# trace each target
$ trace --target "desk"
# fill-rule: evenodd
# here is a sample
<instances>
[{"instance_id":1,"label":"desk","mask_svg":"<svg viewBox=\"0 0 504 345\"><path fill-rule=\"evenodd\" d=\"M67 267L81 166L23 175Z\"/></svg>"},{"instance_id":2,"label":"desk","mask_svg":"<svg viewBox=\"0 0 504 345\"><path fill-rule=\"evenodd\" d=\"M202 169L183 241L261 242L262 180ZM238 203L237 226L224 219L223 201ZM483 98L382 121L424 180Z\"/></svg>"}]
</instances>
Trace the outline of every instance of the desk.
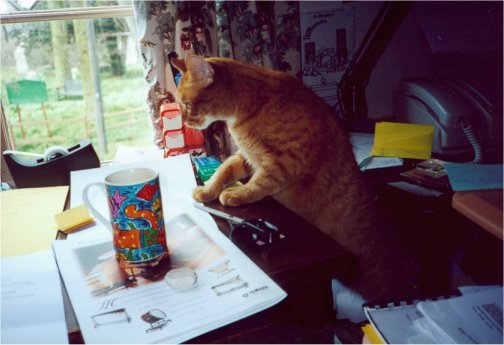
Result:
<instances>
[{"instance_id":1,"label":"desk","mask_svg":"<svg viewBox=\"0 0 504 345\"><path fill-rule=\"evenodd\" d=\"M264 246L259 250L243 250L249 257L278 284L288 293L288 297L277 305L264 311L200 336L189 341L191 343L324 343L334 342L333 334L326 326L334 317L332 305L331 277L350 277L354 271L355 263L352 257L330 238L281 205L271 198L267 198L259 202L236 208L223 207L216 201L205 205L244 218L263 218L278 226L286 238L268 247ZM226 221L214 218L222 232L228 235L229 229ZM83 340L78 332L70 335L71 343L79 343ZM321 335L321 331L328 331Z\"/></svg>"},{"instance_id":2,"label":"desk","mask_svg":"<svg viewBox=\"0 0 504 345\"><path fill-rule=\"evenodd\" d=\"M384 215L394 220L404 231L405 245L411 244L417 251L420 268L419 281L419 291L424 295L434 295L445 292L460 284L502 284L502 221L503 217L502 190L494 191L447 192L440 196L418 196L391 186L386 183L400 181L400 175L388 174L384 171L371 171L366 174L376 193ZM495 233L481 229L486 227L494 226Z\"/></svg>"},{"instance_id":3,"label":"desk","mask_svg":"<svg viewBox=\"0 0 504 345\"><path fill-rule=\"evenodd\" d=\"M452 202L452 206L458 211L501 240L503 240L503 190L479 190L477 191L457 192L453 195Z\"/></svg>"},{"instance_id":4,"label":"desk","mask_svg":"<svg viewBox=\"0 0 504 345\"><path fill-rule=\"evenodd\" d=\"M215 201L206 205L242 218L263 218L278 226L287 237L271 246L260 250L243 250L249 257L278 284L288 293L288 297L278 305L265 311L193 339L192 343L316 343L319 336L306 330L325 324L333 317L332 302L331 277L351 276L355 262L337 243L271 198L266 198L260 202L236 208L225 207ZM226 221L214 217L221 231L228 235L229 229ZM319 339L324 342L333 342L332 335L326 339Z\"/></svg>"}]
</instances>

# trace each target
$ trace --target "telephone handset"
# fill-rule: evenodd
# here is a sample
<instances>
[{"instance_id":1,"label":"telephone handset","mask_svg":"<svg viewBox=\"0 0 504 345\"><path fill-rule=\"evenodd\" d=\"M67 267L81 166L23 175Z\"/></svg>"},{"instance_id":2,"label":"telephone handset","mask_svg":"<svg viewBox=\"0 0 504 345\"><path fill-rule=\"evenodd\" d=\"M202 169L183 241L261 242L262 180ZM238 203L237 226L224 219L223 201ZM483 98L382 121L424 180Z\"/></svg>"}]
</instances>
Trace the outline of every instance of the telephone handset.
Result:
<instances>
[{"instance_id":1,"label":"telephone handset","mask_svg":"<svg viewBox=\"0 0 504 345\"><path fill-rule=\"evenodd\" d=\"M479 163L483 158L483 148L494 140L492 127L497 119L488 109L488 104L484 103L484 98L471 87L463 82L434 77L406 79L400 82L399 90L394 94L394 113L397 118L405 122L421 124L431 124L435 126L433 152L444 155L449 154L463 153L474 151L475 155L474 163Z\"/></svg>"}]
</instances>

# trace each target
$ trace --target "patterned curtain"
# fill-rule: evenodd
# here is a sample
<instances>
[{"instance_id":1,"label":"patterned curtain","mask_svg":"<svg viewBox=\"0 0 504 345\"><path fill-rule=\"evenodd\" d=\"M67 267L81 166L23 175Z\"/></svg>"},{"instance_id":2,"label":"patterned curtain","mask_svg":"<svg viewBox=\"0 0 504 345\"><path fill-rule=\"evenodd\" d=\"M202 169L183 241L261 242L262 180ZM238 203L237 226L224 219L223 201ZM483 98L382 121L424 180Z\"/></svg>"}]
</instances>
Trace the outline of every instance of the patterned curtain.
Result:
<instances>
[{"instance_id":1,"label":"patterned curtain","mask_svg":"<svg viewBox=\"0 0 504 345\"><path fill-rule=\"evenodd\" d=\"M195 53L206 57L217 56L233 58L283 71L301 78L299 2L255 1L216 1L133 1L143 63L145 81L147 88L147 100L150 121L153 132L153 141L156 146L163 147L163 139L159 107L162 102L173 102L176 89L173 71L169 63L168 55L174 51L180 57L184 57L189 53ZM222 160L235 150L224 123L218 122L210 126L205 132L207 148Z\"/></svg>"}]
</instances>

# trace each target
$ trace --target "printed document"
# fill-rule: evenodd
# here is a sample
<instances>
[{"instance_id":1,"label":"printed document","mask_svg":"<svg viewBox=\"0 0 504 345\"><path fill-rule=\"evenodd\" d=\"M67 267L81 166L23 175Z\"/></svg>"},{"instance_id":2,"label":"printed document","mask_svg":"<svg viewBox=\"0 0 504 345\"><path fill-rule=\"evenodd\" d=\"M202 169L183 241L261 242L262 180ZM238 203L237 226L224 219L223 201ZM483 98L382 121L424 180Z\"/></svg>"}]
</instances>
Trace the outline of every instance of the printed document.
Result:
<instances>
[{"instance_id":1,"label":"printed document","mask_svg":"<svg viewBox=\"0 0 504 345\"><path fill-rule=\"evenodd\" d=\"M503 299L502 295L503 291L501 286L472 286L459 289L464 295L425 301L416 301L410 304L404 303L395 305L391 303L386 306L365 306L364 310L369 321L381 338L386 343L403 343L422 344L445 343L503 343Z\"/></svg>"},{"instance_id":2,"label":"printed document","mask_svg":"<svg viewBox=\"0 0 504 345\"><path fill-rule=\"evenodd\" d=\"M137 166L149 167L159 171L169 257L154 267L137 270L122 270L115 258L110 232L98 225L73 234L66 241L55 241L53 245L56 259L83 336L86 343L177 343L185 341L273 306L285 298L287 294L220 231L210 215L194 207L191 193L196 184L189 155L182 155L161 160L144 162L134 164L72 172L71 205L76 207L81 201L81 192L85 184L98 181L115 169ZM194 270L197 276L196 285L186 290L177 290L168 285L164 278L171 269L184 267ZM97 190L95 202L103 202L102 209L107 210L105 196Z\"/></svg>"},{"instance_id":3,"label":"printed document","mask_svg":"<svg viewBox=\"0 0 504 345\"><path fill-rule=\"evenodd\" d=\"M166 228L170 258L155 267L139 273L122 270L116 260L110 238L92 241L70 240L54 242L54 250L61 273L86 343L149 343L158 342L179 343L273 306L286 297L286 293L244 254L206 218L207 214L194 208L167 221ZM172 268L189 267L198 274L195 286L187 290L175 290L163 278Z\"/></svg>"},{"instance_id":4,"label":"printed document","mask_svg":"<svg viewBox=\"0 0 504 345\"><path fill-rule=\"evenodd\" d=\"M498 344L503 344L503 291L501 287L443 300L420 302L417 306L418 310L427 318L440 334L444 334L446 339L452 339L453 343Z\"/></svg>"},{"instance_id":5,"label":"printed document","mask_svg":"<svg viewBox=\"0 0 504 345\"><path fill-rule=\"evenodd\" d=\"M42 344L68 344L68 338L59 273L51 249L33 254L2 258L1 293L1 343L14 343L27 344L31 343Z\"/></svg>"},{"instance_id":6,"label":"printed document","mask_svg":"<svg viewBox=\"0 0 504 345\"><path fill-rule=\"evenodd\" d=\"M349 137L352 147L353 153L360 170L362 171L379 168L383 168L403 165L403 160L399 158L393 157L374 157L371 152L374 140L374 135L366 133L360 133L352 132Z\"/></svg>"}]
</instances>

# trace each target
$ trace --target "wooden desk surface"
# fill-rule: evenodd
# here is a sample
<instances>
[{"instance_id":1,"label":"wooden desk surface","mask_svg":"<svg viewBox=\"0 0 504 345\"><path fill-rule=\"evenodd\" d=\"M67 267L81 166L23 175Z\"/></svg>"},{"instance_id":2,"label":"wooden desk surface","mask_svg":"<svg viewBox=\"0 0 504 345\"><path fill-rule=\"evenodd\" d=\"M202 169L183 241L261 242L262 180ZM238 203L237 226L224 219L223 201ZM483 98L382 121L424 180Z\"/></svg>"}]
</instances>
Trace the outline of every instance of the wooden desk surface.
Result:
<instances>
[{"instance_id":1,"label":"wooden desk surface","mask_svg":"<svg viewBox=\"0 0 504 345\"><path fill-rule=\"evenodd\" d=\"M205 205L245 219L262 218L276 225L287 237L271 245L254 248L241 248L254 262L288 293L288 297L277 306L193 339L189 343L315 343L317 336L306 329L314 331L333 317L332 304L331 279L337 277L349 277L354 272L355 260L334 241L298 216L281 205L271 198L266 198L260 202L235 208L225 207L215 201ZM228 236L229 228L227 221L214 217L221 231ZM335 340L328 337L327 342Z\"/></svg>"},{"instance_id":2,"label":"wooden desk surface","mask_svg":"<svg viewBox=\"0 0 504 345\"><path fill-rule=\"evenodd\" d=\"M279 227L282 233L287 237L269 246L240 248L287 292L304 287L314 281L321 281L336 274L348 274L351 267L341 264L343 259L347 265L352 264L350 255L334 241L310 224L271 198L266 198L260 202L240 207L224 207L217 201L205 205L245 219L261 218L269 221ZM229 236L229 227L226 221L218 217L214 217L221 231ZM303 276L299 276L299 270L307 270Z\"/></svg>"},{"instance_id":3,"label":"wooden desk surface","mask_svg":"<svg viewBox=\"0 0 504 345\"><path fill-rule=\"evenodd\" d=\"M492 234L502 240L503 238L503 189L499 190L484 190L461 192L457 192L453 195L452 202L452 206L461 213Z\"/></svg>"}]
</instances>

